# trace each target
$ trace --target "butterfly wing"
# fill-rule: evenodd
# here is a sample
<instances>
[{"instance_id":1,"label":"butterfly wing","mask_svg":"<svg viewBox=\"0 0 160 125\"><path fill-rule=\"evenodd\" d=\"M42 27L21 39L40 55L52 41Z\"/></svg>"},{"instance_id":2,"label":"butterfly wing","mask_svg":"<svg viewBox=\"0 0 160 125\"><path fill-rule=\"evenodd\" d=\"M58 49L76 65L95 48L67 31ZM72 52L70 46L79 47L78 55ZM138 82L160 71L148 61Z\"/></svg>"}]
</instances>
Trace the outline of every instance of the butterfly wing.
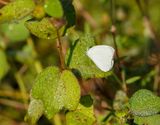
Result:
<instances>
[{"instance_id":1,"label":"butterfly wing","mask_svg":"<svg viewBox=\"0 0 160 125\"><path fill-rule=\"evenodd\" d=\"M109 71L113 66L114 62L113 60L114 52L115 51L112 47L105 45L99 45L95 46L91 48L87 51L87 55L95 64L98 68L105 72Z\"/></svg>"}]
</instances>

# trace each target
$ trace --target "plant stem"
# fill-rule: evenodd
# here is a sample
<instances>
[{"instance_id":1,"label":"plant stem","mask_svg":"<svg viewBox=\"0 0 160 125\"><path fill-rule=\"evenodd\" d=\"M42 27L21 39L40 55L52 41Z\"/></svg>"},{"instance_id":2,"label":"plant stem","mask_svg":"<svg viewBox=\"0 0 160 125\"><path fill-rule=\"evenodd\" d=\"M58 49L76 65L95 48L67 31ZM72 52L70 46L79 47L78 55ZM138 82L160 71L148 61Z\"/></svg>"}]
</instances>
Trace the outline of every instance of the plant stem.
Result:
<instances>
[{"instance_id":1,"label":"plant stem","mask_svg":"<svg viewBox=\"0 0 160 125\"><path fill-rule=\"evenodd\" d=\"M156 46L160 48L160 39L157 33L150 20L148 11L148 4L146 1L146 7L147 5L146 9L147 9L146 11L142 6L142 4L140 0L135 0L138 7L141 13L144 18L144 23L146 28L147 27L150 31L151 32L150 37L154 39L153 40Z\"/></svg>"},{"instance_id":2,"label":"plant stem","mask_svg":"<svg viewBox=\"0 0 160 125\"><path fill-rule=\"evenodd\" d=\"M124 70L121 71L122 84L122 89L126 92L127 92L126 79L126 75Z\"/></svg>"},{"instance_id":3,"label":"plant stem","mask_svg":"<svg viewBox=\"0 0 160 125\"><path fill-rule=\"evenodd\" d=\"M58 28L56 31L57 31L57 46L59 53L61 66L61 70L64 70L65 68L65 64L63 54L63 50L62 46L61 39Z\"/></svg>"},{"instance_id":4,"label":"plant stem","mask_svg":"<svg viewBox=\"0 0 160 125\"><path fill-rule=\"evenodd\" d=\"M158 90L160 79L159 75L160 71L160 66L158 65L156 65L155 68L156 73L154 77L154 82L153 89L156 94L158 93Z\"/></svg>"},{"instance_id":5,"label":"plant stem","mask_svg":"<svg viewBox=\"0 0 160 125\"><path fill-rule=\"evenodd\" d=\"M125 81L125 77L123 73L122 71L121 73L121 64L119 59L120 59L119 54L116 38L116 31L117 29L115 23L115 0L111 0L110 2L111 6L111 19L112 23L111 30L113 41L115 49L116 56L118 64L117 66L118 70L120 73L120 75L121 81L118 80L118 84L119 82L121 86L123 91L126 92L127 92L127 87ZM115 76L117 75L114 75L115 79L116 77Z\"/></svg>"},{"instance_id":6,"label":"plant stem","mask_svg":"<svg viewBox=\"0 0 160 125\"><path fill-rule=\"evenodd\" d=\"M21 92L17 91L13 91L9 90L10 91L6 90L0 90L0 96L14 99L25 99L21 96ZM29 96L26 92L27 95L24 96L26 97L25 100L27 100L29 99Z\"/></svg>"},{"instance_id":7,"label":"plant stem","mask_svg":"<svg viewBox=\"0 0 160 125\"><path fill-rule=\"evenodd\" d=\"M0 99L0 104L6 105L14 108L23 110L27 110L28 104L27 106L23 106L25 105L21 103L16 101L5 99Z\"/></svg>"},{"instance_id":8,"label":"plant stem","mask_svg":"<svg viewBox=\"0 0 160 125\"><path fill-rule=\"evenodd\" d=\"M119 55L119 53L116 40L116 29L117 31L115 24L115 0L111 0L111 19L112 23L111 30L113 41L115 49L116 56L118 63L118 68L120 69Z\"/></svg>"},{"instance_id":9,"label":"plant stem","mask_svg":"<svg viewBox=\"0 0 160 125\"><path fill-rule=\"evenodd\" d=\"M98 26L98 25L96 21L94 19L89 13L89 12L85 10L85 9L79 0L75 0L74 4L75 2L75 6L79 13L95 30Z\"/></svg>"},{"instance_id":10,"label":"plant stem","mask_svg":"<svg viewBox=\"0 0 160 125\"><path fill-rule=\"evenodd\" d=\"M27 92L23 81L19 72L18 71L15 75L15 79L16 79L21 92L23 99L24 104L25 108L27 104L27 99L26 101L27 95L26 97L27 93Z\"/></svg>"},{"instance_id":11,"label":"plant stem","mask_svg":"<svg viewBox=\"0 0 160 125\"><path fill-rule=\"evenodd\" d=\"M9 4L8 3L8 2L1 0L0 0L0 4L5 5Z\"/></svg>"}]
</instances>

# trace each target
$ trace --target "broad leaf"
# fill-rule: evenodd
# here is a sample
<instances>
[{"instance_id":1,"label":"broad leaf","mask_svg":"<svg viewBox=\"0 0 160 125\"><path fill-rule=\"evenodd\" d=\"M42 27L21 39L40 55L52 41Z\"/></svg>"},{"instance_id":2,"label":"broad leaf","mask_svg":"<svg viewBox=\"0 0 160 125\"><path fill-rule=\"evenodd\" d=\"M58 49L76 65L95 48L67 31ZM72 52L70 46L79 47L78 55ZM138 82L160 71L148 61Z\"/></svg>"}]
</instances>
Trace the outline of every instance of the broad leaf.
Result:
<instances>
[{"instance_id":1,"label":"broad leaf","mask_svg":"<svg viewBox=\"0 0 160 125\"><path fill-rule=\"evenodd\" d=\"M44 111L44 109L43 102L41 100L37 100L32 98L30 104L28 108L28 112L25 118L25 121L27 121L31 124L35 124L42 115Z\"/></svg>"},{"instance_id":2,"label":"broad leaf","mask_svg":"<svg viewBox=\"0 0 160 125\"><path fill-rule=\"evenodd\" d=\"M4 52L0 49L0 80L5 76L9 69L9 64L8 64L6 56Z\"/></svg>"},{"instance_id":3,"label":"broad leaf","mask_svg":"<svg viewBox=\"0 0 160 125\"><path fill-rule=\"evenodd\" d=\"M132 113L137 116L147 116L157 114L159 111L160 113L160 98L155 95L150 91L148 90L143 89L138 91L130 98L129 104L130 102L130 108Z\"/></svg>"},{"instance_id":4,"label":"broad leaf","mask_svg":"<svg viewBox=\"0 0 160 125\"><path fill-rule=\"evenodd\" d=\"M10 24L6 23L2 24L1 26L1 30L4 34L9 40L9 41L13 42L17 42L26 40L28 38L29 34L29 33L28 29L24 26L24 22L20 22L18 23L8 23Z\"/></svg>"},{"instance_id":5,"label":"broad leaf","mask_svg":"<svg viewBox=\"0 0 160 125\"><path fill-rule=\"evenodd\" d=\"M31 96L35 99L39 99L43 102L44 106L44 113L49 119L53 117L56 113L63 109L74 110L77 108L79 102L80 96L80 88L77 80L73 73L67 70L66 70L61 73L59 69L56 67L48 67L42 72L38 75L35 81L35 83L32 89Z\"/></svg>"},{"instance_id":6,"label":"broad leaf","mask_svg":"<svg viewBox=\"0 0 160 125\"><path fill-rule=\"evenodd\" d=\"M57 38L57 34L56 27L55 28L53 23L52 25L51 22L50 23L49 18L44 18L40 21L30 21L26 22L26 25L28 29L29 29L31 33L40 38L45 39L53 39ZM60 34L62 34L64 29L64 27L61 27L59 30Z\"/></svg>"},{"instance_id":7,"label":"broad leaf","mask_svg":"<svg viewBox=\"0 0 160 125\"><path fill-rule=\"evenodd\" d=\"M93 110L93 101L90 96L85 96L81 98L81 102L75 111L69 112L67 113L66 118L67 125L93 125L95 122L95 118Z\"/></svg>"},{"instance_id":8,"label":"broad leaf","mask_svg":"<svg viewBox=\"0 0 160 125\"><path fill-rule=\"evenodd\" d=\"M12 2L11 2L2 8L0 10L0 22L4 22L9 21L22 19L23 18L32 12L35 6L34 1L32 0L16 0Z\"/></svg>"},{"instance_id":9,"label":"broad leaf","mask_svg":"<svg viewBox=\"0 0 160 125\"><path fill-rule=\"evenodd\" d=\"M70 68L75 70L75 72L76 72L82 77L87 79L88 78L102 78L107 76L111 74L111 72L104 72L97 68L97 67L92 61L86 54L87 50L91 47L95 45L95 41L94 41L93 37L89 36L91 35L85 35L87 36L82 36L79 40L75 41L71 47L66 57L66 62L69 67Z\"/></svg>"},{"instance_id":10,"label":"broad leaf","mask_svg":"<svg viewBox=\"0 0 160 125\"><path fill-rule=\"evenodd\" d=\"M60 0L46 0L44 7L45 8L45 12L50 16L57 18L61 18L63 15L63 8L61 4Z\"/></svg>"},{"instance_id":11,"label":"broad leaf","mask_svg":"<svg viewBox=\"0 0 160 125\"><path fill-rule=\"evenodd\" d=\"M134 119L134 123L138 124L139 125L159 125L160 123L160 115L159 114L157 115L150 116L144 117L140 117L136 116Z\"/></svg>"}]
</instances>

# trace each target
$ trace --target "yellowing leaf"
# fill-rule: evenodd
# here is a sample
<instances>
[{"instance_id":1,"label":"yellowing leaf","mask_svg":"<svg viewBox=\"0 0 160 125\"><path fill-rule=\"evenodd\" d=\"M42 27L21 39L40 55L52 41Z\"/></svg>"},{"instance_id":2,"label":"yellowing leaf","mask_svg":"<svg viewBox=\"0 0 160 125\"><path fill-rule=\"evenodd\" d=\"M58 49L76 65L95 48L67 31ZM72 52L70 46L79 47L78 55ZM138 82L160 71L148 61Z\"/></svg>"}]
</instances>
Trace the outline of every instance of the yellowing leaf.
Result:
<instances>
[{"instance_id":1,"label":"yellowing leaf","mask_svg":"<svg viewBox=\"0 0 160 125\"><path fill-rule=\"evenodd\" d=\"M6 56L4 52L0 49L0 80L5 76L9 69L9 64L8 64Z\"/></svg>"},{"instance_id":2,"label":"yellowing leaf","mask_svg":"<svg viewBox=\"0 0 160 125\"><path fill-rule=\"evenodd\" d=\"M74 110L77 108L79 102L80 96L80 88L77 80L73 73L67 70L66 70L61 73L59 69L56 67L48 67L37 76L34 86L33 86L31 94L34 99L38 99L42 101L44 105L44 113L49 119L53 117L56 113L63 109Z\"/></svg>"},{"instance_id":3,"label":"yellowing leaf","mask_svg":"<svg viewBox=\"0 0 160 125\"><path fill-rule=\"evenodd\" d=\"M23 18L32 12L35 6L35 5L33 1L34 0L16 0L12 2L11 2L2 8L0 10L0 22L12 21L13 20L18 20Z\"/></svg>"},{"instance_id":4,"label":"yellowing leaf","mask_svg":"<svg viewBox=\"0 0 160 125\"><path fill-rule=\"evenodd\" d=\"M53 24L51 24L51 21L50 23L49 18L44 18L40 21L30 21L26 22L26 25L28 29L29 29L31 33L40 38L45 39L53 39L57 38L57 34L56 27L55 28ZM62 34L64 29L64 27L61 27L59 30L60 34Z\"/></svg>"},{"instance_id":5,"label":"yellowing leaf","mask_svg":"<svg viewBox=\"0 0 160 125\"><path fill-rule=\"evenodd\" d=\"M95 118L93 110L93 101L90 96L86 95L88 96L84 96L81 98L81 102L75 111L69 112L67 113L66 118L67 125L93 125L95 122Z\"/></svg>"}]
</instances>

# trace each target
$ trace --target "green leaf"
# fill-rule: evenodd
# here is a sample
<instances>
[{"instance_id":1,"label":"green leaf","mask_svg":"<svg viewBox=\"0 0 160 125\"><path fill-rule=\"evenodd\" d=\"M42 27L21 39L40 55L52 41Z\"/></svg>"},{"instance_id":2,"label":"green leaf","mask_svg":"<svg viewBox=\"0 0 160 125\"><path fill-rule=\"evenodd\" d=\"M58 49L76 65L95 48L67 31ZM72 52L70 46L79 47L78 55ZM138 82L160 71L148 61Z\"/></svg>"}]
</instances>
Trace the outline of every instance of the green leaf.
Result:
<instances>
[{"instance_id":1,"label":"green leaf","mask_svg":"<svg viewBox=\"0 0 160 125\"><path fill-rule=\"evenodd\" d=\"M135 123L139 125L159 125L160 123L160 115L158 114L156 115L144 117L140 117L136 116L134 119L134 123Z\"/></svg>"},{"instance_id":2,"label":"green leaf","mask_svg":"<svg viewBox=\"0 0 160 125\"><path fill-rule=\"evenodd\" d=\"M44 18L40 21L30 21L26 22L26 25L28 29L29 29L31 33L40 38L45 39L53 39L57 38L57 34L56 27L55 28L53 24L51 24L51 21L50 23L49 18ZM64 27L61 27L59 30L60 34L62 34L64 29Z\"/></svg>"},{"instance_id":3,"label":"green leaf","mask_svg":"<svg viewBox=\"0 0 160 125\"><path fill-rule=\"evenodd\" d=\"M41 100L37 100L33 98L32 98L29 106L28 109L27 115L25 117L25 121L27 121L31 124L35 124L42 115L44 111L44 109L43 102Z\"/></svg>"},{"instance_id":4,"label":"green leaf","mask_svg":"<svg viewBox=\"0 0 160 125\"><path fill-rule=\"evenodd\" d=\"M25 45L22 49L22 50L17 51L16 56L17 61L18 61L24 64L33 64L35 60L37 55L36 54L36 53L32 44L29 44Z\"/></svg>"},{"instance_id":5,"label":"green leaf","mask_svg":"<svg viewBox=\"0 0 160 125\"><path fill-rule=\"evenodd\" d=\"M13 42L17 42L26 40L29 36L29 32L27 28L24 26L24 22L21 22L17 23L9 23L11 24L5 23L1 25L2 29L1 30L9 40L9 41Z\"/></svg>"},{"instance_id":6,"label":"green leaf","mask_svg":"<svg viewBox=\"0 0 160 125\"><path fill-rule=\"evenodd\" d=\"M107 76L111 74L111 72L104 72L97 68L97 67L92 61L86 54L87 50L91 47L95 45L95 41L94 41L93 37L92 37L89 35L84 35L86 36L82 36L79 40L75 41L69 50L68 53L66 57L66 62L69 67L69 68L74 69L74 71L78 73L78 75L79 75L84 78L86 79L89 78L102 78Z\"/></svg>"},{"instance_id":7,"label":"green leaf","mask_svg":"<svg viewBox=\"0 0 160 125\"><path fill-rule=\"evenodd\" d=\"M125 92L121 90L120 90L116 92L115 98L113 103L113 107L116 111L125 109L126 107L127 102L128 104L128 98Z\"/></svg>"},{"instance_id":8,"label":"green leaf","mask_svg":"<svg viewBox=\"0 0 160 125\"><path fill-rule=\"evenodd\" d=\"M4 52L0 49L0 80L6 75L9 69L9 64L8 64L6 56Z\"/></svg>"},{"instance_id":9,"label":"green leaf","mask_svg":"<svg viewBox=\"0 0 160 125\"><path fill-rule=\"evenodd\" d=\"M67 22L67 28L72 26L75 25L76 21L76 14L75 9L73 5L71 0L61 0L62 2L63 7L64 11L64 14L66 18Z\"/></svg>"},{"instance_id":10,"label":"green leaf","mask_svg":"<svg viewBox=\"0 0 160 125\"><path fill-rule=\"evenodd\" d=\"M42 72L38 75L35 81L35 83L32 89L31 96L36 99L40 99L43 102L44 106L44 112L46 116L50 119L51 118L62 109L75 110L77 107L79 102L80 96L80 88L77 80L73 73L67 70L65 70L61 73L59 69L56 67L48 67Z\"/></svg>"},{"instance_id":11,"label":"green leaf","mask_svg":"<svg viewBox=\"0 0 160 125\"><path fill-rule=\"evenodd\" d=\"M157 114L159 111L160 113L160 98L154 95L151 91L143 89L138 91L130 98L129 102L130 104L130 108L132 113L137 116L147 116Z\"/></svg>"},{"instance_id":12,"label":"green leaf","mask_svg":"<svg viewBox=\"0 0 160 125\"><path fill-rule=\"evenodd\" d=\"M32 1L34 0L16 0L12 2L11 2L2 8L0 10L0 23L8 21L17 20L21 19L30 14L33 10L35 6L34 2Z\"/></svg>"},{"instance_id":13,"label":"green leaf","mask_svg":"<svg viewBox=\"0 0 160 125\"><path fill-rule=\"evenodd\" d=\"M138 76L134 76L134 77L127 79L126 82L127 84L131 84L136 82L137 81L142 77Z\"/></svg>"},{"instance_id":14,"label":"green leaf","mask_svg":"<svg viewBox=\"0 0 160 125\"><path fill-rule=\"evenodd\" d=\"M75 111L69 112L66 114L66 124L69 125L93 125L95 122L95 118L93 110L93 101L90 96L85 96L81 98L81 102Z\"/></svg>"},{"instance_id":15,"label":"green leaf","mask_svg":"<svg viewBox=\"0 0 160 125\"><path fill-rule=\"evenodd\" d=\"M57 18L61 18L63 15L63 10L60 0L46 0L44 7L45 8L45 12L50 16Z\"/></svg>"}]
</instances>

